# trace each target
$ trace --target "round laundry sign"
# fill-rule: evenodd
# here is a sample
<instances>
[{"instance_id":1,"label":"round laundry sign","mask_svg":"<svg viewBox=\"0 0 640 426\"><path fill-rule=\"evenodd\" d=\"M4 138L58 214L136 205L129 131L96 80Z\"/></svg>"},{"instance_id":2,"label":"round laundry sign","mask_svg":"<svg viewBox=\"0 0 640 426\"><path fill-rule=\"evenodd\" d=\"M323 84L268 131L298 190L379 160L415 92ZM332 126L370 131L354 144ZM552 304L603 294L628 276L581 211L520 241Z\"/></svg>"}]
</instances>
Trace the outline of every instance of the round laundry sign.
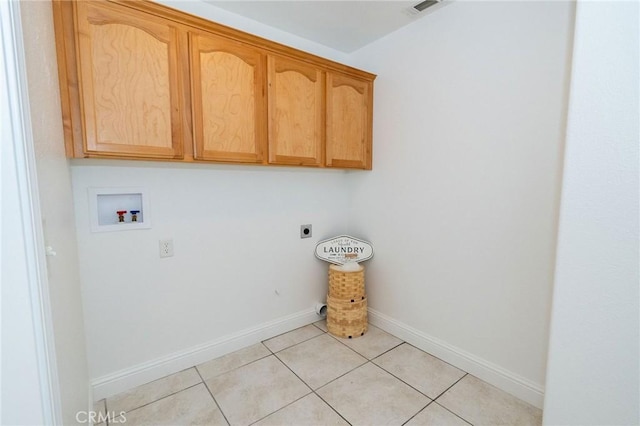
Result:
<instances>
[{"instance_id":1,"label":"round laundry sign","mask_svg":"<svg viewBox=\"0 0 640 426\"><path fill-rule=\"evenodd\" d=\"M356 262L363 262L373 257L373 246L368 242L346 235L336 237L319 242L316 247L315 254L319 259L335 264L340 265Z\"/></svg>"}]
</instances>

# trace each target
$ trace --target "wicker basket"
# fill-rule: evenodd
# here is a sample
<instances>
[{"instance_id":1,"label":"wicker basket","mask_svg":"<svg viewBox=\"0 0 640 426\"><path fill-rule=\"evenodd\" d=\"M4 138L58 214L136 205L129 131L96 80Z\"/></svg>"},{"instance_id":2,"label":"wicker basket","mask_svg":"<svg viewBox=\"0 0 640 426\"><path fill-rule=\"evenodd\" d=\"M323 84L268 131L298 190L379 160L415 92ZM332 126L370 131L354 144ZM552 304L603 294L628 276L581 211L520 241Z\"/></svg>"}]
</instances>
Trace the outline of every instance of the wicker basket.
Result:
<instances>
[{"instance_id":1,"label":"wicker basket","mask_svg":"<svg viewBox=\"0 0 640 426\"><path fill-rule=\"evenodd\" d=\"M336 336L350 339L364 335L368 329L367 314L367 299L364 295L352 302L351 299L339 299L327 294L327 328L330 333Z\"/></svg>"},{"instance_id":2,"label":"wicker basket","mask_svg":"<svg viewBox=\"0 0 640 426\"><path fill-rule=\"evenodd\" d=\"M338 299L354 299L354 301L365 296L364 267L360 265L360 269L356 271L349 271L349 272L340 270L338 266L334 265L330 265L329 270L329 296Z\"/></svg>"}]
</instances>

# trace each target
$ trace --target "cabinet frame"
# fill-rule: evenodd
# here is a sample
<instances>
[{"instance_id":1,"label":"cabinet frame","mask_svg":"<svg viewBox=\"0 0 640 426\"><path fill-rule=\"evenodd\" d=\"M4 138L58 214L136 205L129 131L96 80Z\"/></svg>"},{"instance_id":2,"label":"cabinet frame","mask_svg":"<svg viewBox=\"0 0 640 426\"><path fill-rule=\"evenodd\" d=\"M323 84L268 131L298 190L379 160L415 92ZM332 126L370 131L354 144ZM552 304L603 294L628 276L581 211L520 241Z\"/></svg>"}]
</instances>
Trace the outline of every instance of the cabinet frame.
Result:
<instances>
[{"instance_id":1,"label":"cabinet frame","mask_svg":"<svg viewBox=\"0 0 640 426\"><path fill-rule=\"evenodd\" d=\"M112 156L179 159L183 157L183 139L181 114L184 107L180 95L183 91L178 52L181 43L177 27L170 21L157 18L155 21L140 12L134 11L125 16L119 10L108 3L73 2L74 17L76 26L75 43L78 49L77 64L77 73L79 85L80 110L83 117L82 126L82 144L83 152L107 157ZM107 140L100 140L100 133L97 100L97 89L94 85L93 71L97 66L94 62L94 46L90 36L91 26L99 27L104 25L126 25L141 32L151 39L166 45L167 55L167 72L168 110L163 118L168 119L167 128L169 145L164 147L155 145L119 143Z\"/></svg>"},{"instance_id":2,"label":"cabinet frame","mask_svg":"<svg viewBox=\"0 0 640 426\"><path fill-rule=\"evenodd\" d=\"M371 90L375 75L268 40L147 0L52 0L61 96L61 102L66 155L70 158L114 158L163 161L198 162L204 163L249 161L254 164L304 165L318 167L371 168L371 139L369 135L369 159L363 164L347 164L334 160L327 165L326 137L327 127L326 82L323 96L323 131L322 149L316 162L296 161L269 161L268 138L268 119L265 115L264 133L261 141L263 148L261 160L224 157L215 155L194 155L197 142L194 125L190 52L191 48L189 41L190 34L209 34L261 51L265 57L275 56L317 68L325 76L331 73L344 74L370 83ZM75 1L88 1L119 8L122 13L136 12L143 13L151 20L157 19L170 22L177 30L178 84L178 96L179 108L175 136L182 140L183 156L165 157L151 157L145 154L130 153L126 154L87 150L83 128L83 112L81 108L81 83L78 71L77 23L74 19L74 5ZM371 118L371 103L367 113ZM265 103L269 101L267 94ZM265 68L265 81L267 72Z\"/></svg>"},{"instance_id":3,"label":"cabinet frame","mask_svg":"<svg viewBox=\"0 0 640 426\"><path fill-rule=\"evenodd\" d=\"M268 59L268 101L269 139L269 164L289 165L324 166L325 134L325 72L304 62L299 61L280 56L270 55ZM279 101L277 80L278 74L287 72L296 73L302 78L314 84L312 100L315 116L310 118L313 122L312 129L305 129L312 132L315 146L311 156L305 156L289 154L279 155L281 141L279 137L279 127L284 124L298 124L296 123L279 123L278 109ZM288 132L295 133L296 129L286 128ZM301 113L301 110L289 113Z\"/></svg>"},{"instance_id":4,"label":"cabinet frame","mask_svg":"<svg viewBox=\"0 0 640 426\"><path fill-rule=\"evenodd\" d=\"M371 82L335 72L328 72L326 80L326 121L326 167L349 168L371 170L372 166L372 131L373 109L373 90ZM333 88L346 87L362 96L362 109L356 110L362 125L362 131L359 136L362 146L358 146L358 141L348 141L343 143L343 149L345 146L350 153L357 153L356 158L339 158L337 153L338 149L334 149L334 135L336 139L340 136L334 134L333 109Z\"/></svg>"},{"instance_id":5,"label":"cabinet frame","mask_svg":"<svg viewBox=\"0 0 640 426\"><path fill-rule=\"evenodd\" d=\"M190 70L192 93L192 109L194 136L194 160L205 160L256 163L264 163L267 148L266 125L267 106L266 101L266 56L258 50L212 34L195 32L189 32L190 56ZM254 68L253 75L253 83L254 103L253 107L254 121L253 137L254 141L253 152L241 152L213 150L206 150L203 118L204 112L202 104L203 100L201 81L201 68L200 55L205 44L211 50L232 55Z\"/></svg>"}]
</instances>

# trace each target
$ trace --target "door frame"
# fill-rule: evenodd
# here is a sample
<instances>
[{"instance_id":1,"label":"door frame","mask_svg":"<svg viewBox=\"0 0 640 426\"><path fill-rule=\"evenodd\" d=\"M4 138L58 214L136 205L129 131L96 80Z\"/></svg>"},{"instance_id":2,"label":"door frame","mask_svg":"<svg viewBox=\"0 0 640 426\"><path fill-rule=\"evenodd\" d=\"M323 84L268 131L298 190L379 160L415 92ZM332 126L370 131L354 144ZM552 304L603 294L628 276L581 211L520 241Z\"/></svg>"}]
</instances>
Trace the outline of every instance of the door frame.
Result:
<instances>
[{"instance_id":1,"label":"door frame","mask_svg":"<svg viewBox=\"0 0 640 426\"><path fill-rule=\"evenodd\" d=\"M0 356L9 363L19 359L19 366L1 364L8 369L16 368L12 375L22 371L29 373L20 383L19 397L14 393L9 401L4 400L6 389L0 402L0 420L8 412L5 402L20 403L21 409L26 410L23 416L15 407L11 407L11 420L20 421L21 416L27 421L39 416L44 425L62 425L62 415L54 336L49 294L45 246L39 201L35 156L30 113L23 39L23 32L19 1L0 1L0 122L3 136L0 147L0 181L1 185L0 202L3 206L0 215L2 243L0 247L0 261L3 271L0 281L0 289L4 300L0 306L0 320L3 336L23 336L18 343L10 341L11 347L1 347ZM14 312L20 312L27 322L8 318L3 310L6 302ZM3 380L2 386L12 387L17 384L4 381L7 375L1 370ZM2 251L11 248L11 263L6 262L8 254ZM11 225L12 232L5 232L7 223ZM0 345L4 346L4 337Z\"/></svg>"}]
</instances>

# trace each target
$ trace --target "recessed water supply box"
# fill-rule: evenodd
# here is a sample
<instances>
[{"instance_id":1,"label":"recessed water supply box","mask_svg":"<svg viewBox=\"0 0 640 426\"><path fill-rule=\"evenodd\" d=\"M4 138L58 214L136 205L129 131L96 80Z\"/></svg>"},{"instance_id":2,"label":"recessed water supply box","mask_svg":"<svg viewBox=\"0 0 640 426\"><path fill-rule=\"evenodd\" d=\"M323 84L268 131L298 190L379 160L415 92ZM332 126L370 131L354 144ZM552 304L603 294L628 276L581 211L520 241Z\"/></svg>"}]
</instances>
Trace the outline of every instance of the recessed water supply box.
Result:
<instances>
[{"instance_id":1,"label":"recessed water supply box","mask_svg":"<svg viewBox=\"0 0 640 426\"><path fill-rule=\"evenodd\" d=\"M151 217L148 197L145 189L140 187L120 187L98 188L88 188L90 224L92 232L108 232L151 228Z\"/></svg>"}]
</instances>

